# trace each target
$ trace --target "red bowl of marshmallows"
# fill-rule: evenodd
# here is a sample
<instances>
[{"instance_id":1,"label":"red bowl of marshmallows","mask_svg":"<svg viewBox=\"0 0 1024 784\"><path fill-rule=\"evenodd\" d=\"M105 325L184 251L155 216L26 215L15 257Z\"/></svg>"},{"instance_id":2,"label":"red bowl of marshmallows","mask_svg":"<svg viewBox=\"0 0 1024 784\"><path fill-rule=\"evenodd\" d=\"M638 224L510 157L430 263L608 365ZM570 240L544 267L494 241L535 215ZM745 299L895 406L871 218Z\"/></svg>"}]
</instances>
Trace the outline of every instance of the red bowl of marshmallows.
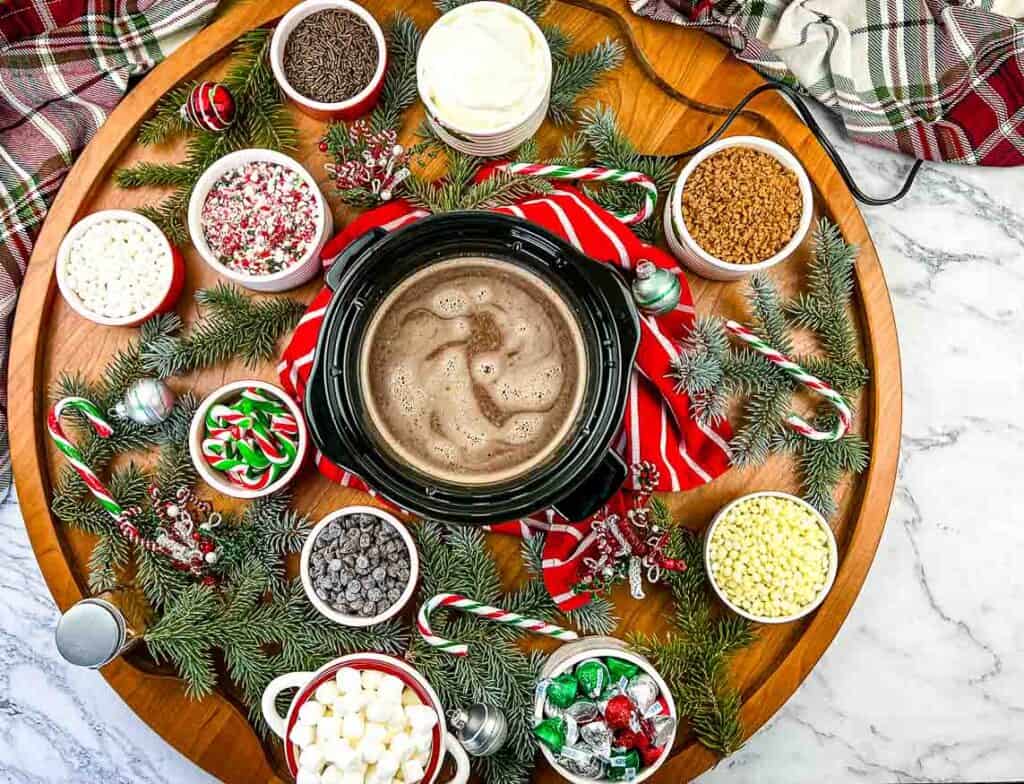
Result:
<instances>
[{"instance_id":1,"label":"red bowl of marshmallows","mask_svg":"<svg viewBox=\"0 0 1024 784\"><path fill-rule=\"evenodd\" d=\"M398 658L376 653L358 653L334 659L314 673L298 672L281 675L268 685L262 697L261 710L269 728L285 741L285 754L288 767L297 784L345 784L350 781L372 781L376 783L432 784L438 780L445 752L452 754L456 772L447 784L466 784L470 774L468 756L456 739L444 728L444 711L436 692L414 668ZM285 716L281 716L276 705L278 695L289 688L299 688Z\"/></svg>"}]
</instances>

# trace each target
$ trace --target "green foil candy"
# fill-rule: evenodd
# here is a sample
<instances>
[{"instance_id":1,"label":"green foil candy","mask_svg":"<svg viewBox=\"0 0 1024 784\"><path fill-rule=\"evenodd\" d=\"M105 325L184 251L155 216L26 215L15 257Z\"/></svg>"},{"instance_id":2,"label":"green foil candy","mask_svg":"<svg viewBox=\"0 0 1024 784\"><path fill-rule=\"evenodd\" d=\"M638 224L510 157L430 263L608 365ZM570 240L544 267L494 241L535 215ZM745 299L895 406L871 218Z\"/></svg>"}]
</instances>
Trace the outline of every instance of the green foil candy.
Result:
<instances>
[{"instance_id":1,"label":"green foil candy","mask_svg":"<svg viewBox=\"0 0 1024 784\"><path fill-rule=\"evenodd\" d=\"M618 682L623 678L629 680L639 673L640 669L637 665L625 660L612 657L605 659L605 663L609 671L612 682Z\"/></svg>"},{"instance_id":2,"label":"green foil candy","mask_svg":"<svg viewBox=\"0 0 1024 784\"><path fill-rule=\"evenodd\" d=\"M613 781L628 781L634 779L639 774L641 767L641 760L638 751L634 749L626 751L614 751L608 763L608 780Z\"/></svg>"},{"instance_id":3,"label":"green foil candy","mask_svg":"<svg viewBox=\"0 0 1024 784\"><path fill-rule=\"evenodd\" d=\"M564 673L550 680L545 693L547 700L555 707L564 709L569 707L576 699L578 691L578 681L571 673Z\"/></svg>"},{"instance_id":4,"label":"green foil candy","mask_svg":"<svg viewBox=\"0 0 1024 784\"><path fill-rule=\"evenodd\" d=\"M566 743L566 733L567 729L565 720L559 717L554 717L545 719L536 725L533 730L535 736L548 748L556 755L560 754Z\"/></svg>"},{"instance_id":5,"label":"green foil candy","mask_svg":"<svg viewBox=\"0 0 1024 784\"><path fill-rule=\"evenodd\" d=\"M600 697L612 682L608 667L600 659L589 659L579 664L575 671L575 676L583 695L592 699Z\"/></svg>"}]
</instances>

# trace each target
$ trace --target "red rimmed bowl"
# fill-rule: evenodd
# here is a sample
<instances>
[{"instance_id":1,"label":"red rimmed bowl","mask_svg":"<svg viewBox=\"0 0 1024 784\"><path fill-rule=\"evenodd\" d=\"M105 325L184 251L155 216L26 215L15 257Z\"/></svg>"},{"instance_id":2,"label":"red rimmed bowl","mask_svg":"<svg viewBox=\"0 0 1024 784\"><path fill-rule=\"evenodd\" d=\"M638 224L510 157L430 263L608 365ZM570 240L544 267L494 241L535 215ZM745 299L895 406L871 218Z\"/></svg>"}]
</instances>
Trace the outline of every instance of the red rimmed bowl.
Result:
<instances>
[{"instance_id":1,"label":"red rimmed bowl","mask_svg":"<svg viewBox=\"0 0 1024 784\"><path fill-rule=\"evenodd\" d=\"M264 691L261 703L262 714L269 728L284 741L286 762L292 776L297 776L299 771L297 747L287 739L297 723L299 710L312 696L320 685L335 678L338 671L345 667L360 670L374 670L398 677L417 695L422 703L433 708L439 719L433 730L431 752L421 784L433 784L439 776L445 751L452 755L455 765L455 774L446 784L467 784L470 773L469 758L460 744L445 728L445 711L436 692L419 672L402 660L385 654L369 653L356 653L332 660L313 673L299 672L288 673L273 680ZM280 693L291 688L299 689L290 705L286 716L281 716L276 707L276 700Z\"/></svg>"}]
</instances>

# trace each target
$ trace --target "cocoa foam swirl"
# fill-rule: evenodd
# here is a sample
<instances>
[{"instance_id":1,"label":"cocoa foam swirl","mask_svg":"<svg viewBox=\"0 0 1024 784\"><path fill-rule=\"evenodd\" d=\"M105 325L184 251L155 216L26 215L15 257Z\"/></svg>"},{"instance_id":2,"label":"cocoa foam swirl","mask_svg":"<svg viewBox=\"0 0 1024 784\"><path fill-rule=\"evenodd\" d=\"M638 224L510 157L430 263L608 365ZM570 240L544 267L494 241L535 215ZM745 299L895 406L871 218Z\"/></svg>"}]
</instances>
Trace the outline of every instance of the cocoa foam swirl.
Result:
<instances>
[{"instance_id":1,"label":"cocoa foam swirl","mask_svg":"<svg viewBox=\"0 0 1024 784\"><path fill-rule=\"evenodd\" d=\"M452 259L426 267L400 283L377 308L363 341L361 378L370 421L385 446L405 462L428 475L463 484L493 483L519 476L546 460L572 430L584 393L584 346L578 324L557 292L540 278L505 261L475 257Z\"/></svg>"}]
</instances>

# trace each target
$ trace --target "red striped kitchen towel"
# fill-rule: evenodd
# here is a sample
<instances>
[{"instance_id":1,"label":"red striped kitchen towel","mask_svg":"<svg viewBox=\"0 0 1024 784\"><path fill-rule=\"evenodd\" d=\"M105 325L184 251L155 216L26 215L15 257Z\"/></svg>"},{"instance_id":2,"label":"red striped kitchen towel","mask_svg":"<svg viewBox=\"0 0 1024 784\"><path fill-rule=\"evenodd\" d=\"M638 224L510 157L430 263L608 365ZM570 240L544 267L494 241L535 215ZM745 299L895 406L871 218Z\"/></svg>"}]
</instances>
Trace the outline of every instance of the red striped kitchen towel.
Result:
<instances>
[{"instance_id":1,"label":"red striped kitchen towel","mask_svg":"<svg viewBox=\"0 0 1024 784\"><path fill-rule=\"evenodd\" d=\"M679 339L690 329L696 316L686 278L682 278L682 299L676 310L660 317L641 317L641 340L629 393L624 424L613 445L634 468L644 464L656 491L682 491L705 484L729 468L728 442L731 433L727 422L713 428L702 426L690 416L687 396L678 392L667 375ZM616 265L628 273L643 258L682 276L672 256L639 240L624 224L573 187L561 185L553 193L494 210L527 219L561 237L592 258ZM575 592L579 565L592 543L591 520L579 522L562 521L550 510L535 517L496 526L493 530L528 537L539 531L545 534L544 578L549 591L564 611L589 602L589 594ZM301 400L310 371L318 335L332 292L325 288L311 303L285 351L278 369L283 388ZM428 215L398 199L363 214L325 245L321 255L326 268L352 240L376 226L391 231ZM634 503L643 486L635 469L618 495L598 517L623 511ZM334 481L373 493L362 480L318 455L318 469Z\"/></svg>"}]
</instances>

